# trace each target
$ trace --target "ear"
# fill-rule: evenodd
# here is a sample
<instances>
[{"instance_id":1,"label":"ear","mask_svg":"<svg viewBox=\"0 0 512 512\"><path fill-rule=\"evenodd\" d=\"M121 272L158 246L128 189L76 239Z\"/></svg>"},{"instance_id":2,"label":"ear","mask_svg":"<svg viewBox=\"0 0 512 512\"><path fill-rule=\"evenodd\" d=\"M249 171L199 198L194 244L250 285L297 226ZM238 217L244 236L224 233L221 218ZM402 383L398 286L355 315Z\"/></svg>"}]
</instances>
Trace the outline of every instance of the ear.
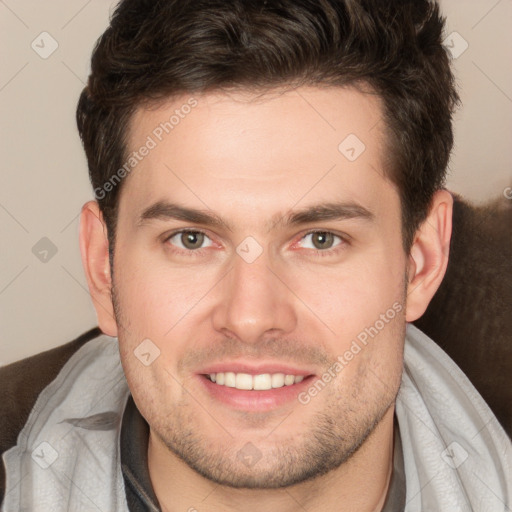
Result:
<instances>
[{"instance_id":1,"label":"ear","mask_svg":"<svg viewBox=\"0 0 512 512\"><path fill-rule=\"evenodd\" d=\"M409 279L407 289L406 321L411 322L422 316L441 283L444 277L448 263L452 223L453 198L447 190L439 190L434 195L427 218L417 230L409 256L408 271Z\"/></svg>"},{"instance_id":2,"label":"ear","mask_svg":"<svg viewBox=\"0 0 512 512\"><path fill-rule=\"evenodd\" d=\"M99 326L104 333L115 338L118 334L117 325L115 319L111 293L112 287L109 258L109 246L107 234L107 228L97 202L89 201L82 207L80 221L80 251L89 289L97 315Z\"/></svg>"}]
</instances>

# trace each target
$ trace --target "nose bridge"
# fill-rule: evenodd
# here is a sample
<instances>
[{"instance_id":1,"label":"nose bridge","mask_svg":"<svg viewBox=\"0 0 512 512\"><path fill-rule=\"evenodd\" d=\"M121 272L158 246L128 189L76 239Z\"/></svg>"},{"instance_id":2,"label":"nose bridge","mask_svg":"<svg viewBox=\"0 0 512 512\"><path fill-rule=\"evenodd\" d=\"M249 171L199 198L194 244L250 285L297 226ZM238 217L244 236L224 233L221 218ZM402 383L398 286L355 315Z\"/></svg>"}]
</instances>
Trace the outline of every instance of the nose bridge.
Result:
<instances>
[{"instance_id":1,"label":"nose bridge","mask_svg":"<svg viewBox=\"0 0 512 512\"><path fill-rule=\"evenodd\" d=\"M292 331L296 325L297 319L293 301L293 295L274 273L277 273L267 253L263 252L254 260L244 258L243 253L234 255L231 266L231 270L223 281L220 290L221 294L213 315L213 321L215 329L247 343L257 342L264 334L270 331L277 335Z\"/></svg>"}]
</instances>

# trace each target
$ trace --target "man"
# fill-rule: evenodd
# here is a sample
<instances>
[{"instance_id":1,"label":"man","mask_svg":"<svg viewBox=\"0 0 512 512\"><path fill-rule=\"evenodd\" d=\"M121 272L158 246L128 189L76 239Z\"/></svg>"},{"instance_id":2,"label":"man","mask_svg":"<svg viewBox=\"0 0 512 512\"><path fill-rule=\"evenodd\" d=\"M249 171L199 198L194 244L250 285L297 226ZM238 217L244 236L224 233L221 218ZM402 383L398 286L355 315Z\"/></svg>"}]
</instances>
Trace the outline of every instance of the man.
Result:
<instances>
[{"instance_id":1,"label":"man","mask_svg":"<svg viewBox=\"0 0 512 512\"><path fill-rule=\"evenodd\" d=\"M96 198L82 208L80 246L89 287L104 336L82 346L40 396L15 447L4 456L8 481L4 510L331 511L427 511L506 510L510 505L511 443L487 406L455 364L427 336L408 324L422 315L445 275L451 231L452 196L442 187L452 142L451 114L458 99L442 39L443 22L436 5L426 2L359 2L335 0L225 1L161 1L122 0L93 54L91 76L78 105L77 118Z\"/></svg>"}]
</instances>

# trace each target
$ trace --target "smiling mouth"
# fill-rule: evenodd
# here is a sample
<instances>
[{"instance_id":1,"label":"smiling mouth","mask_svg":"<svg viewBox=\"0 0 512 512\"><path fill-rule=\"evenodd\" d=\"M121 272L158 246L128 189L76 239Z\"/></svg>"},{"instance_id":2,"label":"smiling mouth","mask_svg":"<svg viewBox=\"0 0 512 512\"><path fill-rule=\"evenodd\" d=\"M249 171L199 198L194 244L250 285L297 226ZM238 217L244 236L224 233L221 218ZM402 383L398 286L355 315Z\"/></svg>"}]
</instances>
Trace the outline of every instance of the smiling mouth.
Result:
<instances>
[{"instance_id":1,"label":"smiling mouth","mask_svg":"<svg viewBox=\"0 0 512 512\"><path fill-rule=\"evenodd\" d=\"M206 378L217 385L227 387L235 388L239 390L247 390L262 391L292 386L301 382L310 376L276 373L268 373L253 375L245 373L223 372L204 374Z\"/></svg>"}]
</instances>

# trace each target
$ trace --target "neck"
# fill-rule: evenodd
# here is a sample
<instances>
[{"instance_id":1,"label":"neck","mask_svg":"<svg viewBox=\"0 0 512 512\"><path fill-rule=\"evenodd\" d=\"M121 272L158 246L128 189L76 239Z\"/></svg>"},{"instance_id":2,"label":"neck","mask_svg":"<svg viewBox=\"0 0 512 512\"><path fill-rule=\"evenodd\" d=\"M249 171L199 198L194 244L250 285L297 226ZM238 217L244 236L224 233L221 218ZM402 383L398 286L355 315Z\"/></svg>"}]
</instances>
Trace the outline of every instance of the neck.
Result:
<instances>
[{"instance_id":1,"label":"neck","mask_svg":"<svg viewBox=\"0 0 512 512\"><path fill-rule=\"evenodd\" d=\"M207 509L212 512L279 510L283 512L295 512L298 508L312 511L321 510L325 512L341 512L357 510L361 512L380 512L386 499L392 472L393 460L394 407L391 407L364 443L344 464L324 475L296 485L280 489L237 489L220 485L210 481L197 473L168 449L154 433L150 432L148 451L148 463L150 476L155 493L164 511L185 510L190 511Z\"/></svg>"}]
</instances>

